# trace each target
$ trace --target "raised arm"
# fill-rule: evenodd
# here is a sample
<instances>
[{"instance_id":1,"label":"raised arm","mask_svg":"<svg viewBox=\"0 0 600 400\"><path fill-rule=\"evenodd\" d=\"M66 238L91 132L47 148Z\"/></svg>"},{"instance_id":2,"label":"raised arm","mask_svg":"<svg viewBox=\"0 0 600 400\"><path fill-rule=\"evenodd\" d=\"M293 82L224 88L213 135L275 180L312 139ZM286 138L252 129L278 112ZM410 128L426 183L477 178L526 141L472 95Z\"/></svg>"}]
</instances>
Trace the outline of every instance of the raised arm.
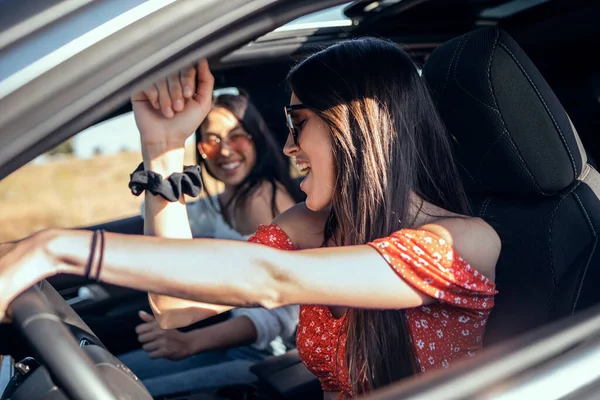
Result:
<instances>
[{"instance_id":1,"label":"raised arm","mask_svg":"<svg viewBox=\"0 0 600 400\"><path fill-rule=\"evenodd\" d=\"M136 122L141 135L142 152L145 169L161 174L165 178L174 173L182 172L183 168L185 141L202 121L210 110L212 102L212 93L214 80L208 68L208 63L204 60L196 67L192 67L182 70L179 74L172 76L133 96L132 101ZM169 238L186 239L192 238L185 202L183 198L178 202L169 202L159 195L155 196L146 191L144 213L144 235ZM227 310L229 307L187 301L149 292L149 302L154 313L161 325L170 325L169 319L175 319L184 324L186 319L190 321L203 319ZM197 315L190 316L195 309Z\"/></svg>"}]
</instances>

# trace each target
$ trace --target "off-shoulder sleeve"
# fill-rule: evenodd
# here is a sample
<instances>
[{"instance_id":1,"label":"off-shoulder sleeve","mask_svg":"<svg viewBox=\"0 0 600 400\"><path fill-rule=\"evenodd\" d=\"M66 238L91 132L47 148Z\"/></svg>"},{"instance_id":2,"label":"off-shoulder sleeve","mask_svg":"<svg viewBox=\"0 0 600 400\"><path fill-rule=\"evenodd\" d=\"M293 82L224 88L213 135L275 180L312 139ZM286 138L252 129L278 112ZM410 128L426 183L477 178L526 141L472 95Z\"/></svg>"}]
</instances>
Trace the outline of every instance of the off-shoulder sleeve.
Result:
<instances>
[{"instance_id":1,"label":"off-shoulder sleeve","mask_svg":"<svg viewBox=\"0 0 600 400\"><path fill-rule=\"evenodd\" d=\"M254 235L249 238L247 242L257 243L283 250L295 250L295 246L285 232L277 224L271 224L269 225L260 225Z\"/></svg>"},{"instance_id":2,"label":"off-shoulder sleeve","mask_svg":"<svg viewBox=\"0 0 600 400\"><path fill-rule=\"evenodd\" d=\"M494 304L493 296L497 293L494 283L463 260L446 241L433 233L425 230L402 229L388 237L372 241L369 245L377 250L399 276L411 286L427 295L457 307L478 310L490 310Z\"/></svg>"}]
</instances>

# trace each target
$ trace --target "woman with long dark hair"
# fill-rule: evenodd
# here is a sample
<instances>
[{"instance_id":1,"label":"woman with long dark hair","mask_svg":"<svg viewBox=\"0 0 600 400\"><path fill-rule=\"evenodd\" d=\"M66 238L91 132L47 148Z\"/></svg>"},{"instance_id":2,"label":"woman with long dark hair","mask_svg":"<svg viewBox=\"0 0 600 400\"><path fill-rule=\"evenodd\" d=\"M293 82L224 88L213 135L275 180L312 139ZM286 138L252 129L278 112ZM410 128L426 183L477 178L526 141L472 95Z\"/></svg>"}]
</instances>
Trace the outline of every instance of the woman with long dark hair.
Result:
<instances>
[{"instance_id":1,"label":"woman with long dark hair","mask_svg":"<svg viewBox=\"0 0 600 400\"><path fill-rule=\"evenodd\" d=\"M224 184L224 191L212 197L204 185L208 200L230 227L247 239L249 235L255 231L258 225L270 221L288 208L304 198L291 177L289 171L289 164L282 155L275 137L270 130L246 91L236 87L237 94L220 94L213 100L213 108L196 131L197 160L212 177ZM193 226L203 224L200 214L204 212L206 204L202 204L197 212L188 206L188 215ZM219 234L220 229L217 225L216 232L204 232L196 236L223 238ZM190 213L195 213L199 218L191 218ZM234 238L240 238L234 234Z\"/></svg>"},{"instance_id":2,"label":"woman with long dark hair","mask_svg":"<svg viewBox=\"0 0 600 400\"><path fill-rule=\"evenodd\" d=\"M309 57L290 71L291 104L285 108L290 133L284 151L306 175L300 187L307 195L306 201L277 217L271 225L260 227L249 243L133 237L107 234L89 255L90 233L60 230L46 231L4 248L0 277L11 283L4 291L3 310L8 300L40 278L59 272L83 274L88 257L92 259L91 275L103 281L150 291L153 310L163 326L181 326L227 307L213 305L259 305L270 308L288 304L302 304L296 342L303 361L320 379L327 398L352 397L414 373L447 366L480 350L485 325L496 292L493 280L501 242L493 229L482 220L470 217L448 136L415 65L400 47L386 41L368 38L341 42ZM181 171L180 146L209 108L213 79L205 60L195 68L190 68L133 97L134 107L143 142L146 168L166 176ZM185 237L175 229L186 217L182 202L168 202L147 192L146 232L169 237ZM181 261L164 270L164 261L175 258ZM103 247L102 266L97 261ZM172 299L168 295L197 301Z\"/></svg>"},{"instance_id":3,"label":"woman with long dark hair","mask_svg":"<svg viewBox=\"0 0 600 400\"><path fill-rule=\"evenodd\" d=\"M216 180L222 183L224 190L211 195L205 187L206 197L185 205L193 238L207 237L220 239L247 240L260 224L268 224L277 216L301 200L302 196L290 177L289 164L279 149L275 138L246 91L240 88L228 88L227 92L214 97L211 110L195 133L198 163ZM151 315L141 311L140 318L143 322L135 328L143 349L120 355L119 359L140 378L154 397L229 385L246 384L257 379L249 370L252 365L270 356L283 354L294 346L293 336L298 322L298 305L287 305L270 310L259 308L237 308L231 312L231 318L211 326L184 332L174 329L161 329Z\"/></svg>"}]
</instances>

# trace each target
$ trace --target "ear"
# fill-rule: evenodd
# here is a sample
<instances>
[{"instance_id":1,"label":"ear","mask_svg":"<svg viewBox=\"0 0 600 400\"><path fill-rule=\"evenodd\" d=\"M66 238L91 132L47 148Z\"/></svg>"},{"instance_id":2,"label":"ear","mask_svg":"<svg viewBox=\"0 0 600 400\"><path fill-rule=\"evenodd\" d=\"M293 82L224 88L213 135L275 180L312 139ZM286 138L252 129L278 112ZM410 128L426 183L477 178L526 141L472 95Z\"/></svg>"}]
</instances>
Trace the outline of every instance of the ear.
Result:
<instances>
[{"instance_id":1,"label":"ear","mask_svg":"<svg viewBox=\"0 0 600 400\"><path fill-rule=\"evenodd\" d=\"M206 159L207 157L205 153L203 151L201 147L201 144L199 143L198 142L196 146L198 151L198 152L203 159Z\"/></svg>"}]
</instances>

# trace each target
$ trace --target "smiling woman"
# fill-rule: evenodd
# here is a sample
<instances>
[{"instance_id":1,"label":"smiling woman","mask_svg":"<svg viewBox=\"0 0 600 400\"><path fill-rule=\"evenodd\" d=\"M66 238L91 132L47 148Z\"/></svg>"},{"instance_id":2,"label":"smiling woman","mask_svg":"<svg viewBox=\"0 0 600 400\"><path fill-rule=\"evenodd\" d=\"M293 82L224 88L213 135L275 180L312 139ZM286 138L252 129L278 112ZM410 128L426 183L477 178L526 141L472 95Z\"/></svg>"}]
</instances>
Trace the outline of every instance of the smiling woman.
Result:
<instances>
[{"instance_id":1,"label":"smiling woman","mask_svg":"<svg viewBox=\"0 0 600 400\"><path fill-rule=\"evenodd\" d=\"M216 91L211 110L196 131L197 160L213 179L223 184L224 190L211 196L205 185L206 198L186 204L189 226L192 236L245 241L262 224L267 224L301 199L299 191L290 178L288 165L272 134L246 92L239 88L228 88L227 93ZM282 354L294 346L290 339L296 329L298 318L298 305L289 305L272 310L257 308L239 308L232 311L233 318L207 328L193 330L183 334L176 330L162 330L151 316L141 312L140 317L144 322L135 329L144 349L121 355L120 359L139 377L153 396L169 395L184 390L198 390L226 385L248 383L256 379L248 370L253 364L270 356Z\"/></svg>"},{"instance_id":2,"label":"smiling woman","mask_svg":"<svg viewBox=\"0 0 600 400\"><path fill-rule=\"evenodd\" d=\"M89 231L48 230L13 244L0 244L0 313L21 290L38 279L60 273L85 275L87 265L105 288L128 286L160 295L189 298L154 308L160 323L173 327L199 318L208 302L241 305L302 303L299 351L333 397L360 394L417 371L445 368L487 346L598 303L598 174L589 164L561 102L582 135L588 119L599 113L573 112L599 96L588 97L598 40L598 3L585 0L355 1L346 11L352 25L268 32L296 17L343 1L321 0L247 0L215 1L179 0L67 58L0 101L0 178L108 113L123 113L131 92L207 56L218 85L242 85L250 90L271 128L284 128L282 106L290 103L307 107L295 110L287 150L308 175L302 186L311 200L279 217L271 227L259 228L251 244L207 239L183 240L187 207L148 197L147 233L165 237L131 236L126 228L96 234L103 246L91 247ZM417 392L428 398L486 396L537 398L596 395L598 382L598 319L590 313L523 339L524 347L502 346L447 372L420 377L371 397L396 399ZM378 62L378 51L352 51L349 41L318 54L317 61L336 53L344 63L320 69L291 85L296 98L278 89L293 61L345 38L370 35L404 41L417 62L428 60L422 75L433 95L457 159L462 182L444 158L449 146L432 146L425 140L445 135L427 96L414 96L417 80L403 57ZM147 167L165 175L181 168L182 135L195 129L212 106L206 70L202 69L204 91L167 117L136 97L135 107L144 129ZM85 379L73 379L70 366L83 364L59 352L43 367L51 371L51 387L66 388L58 371L92 393ZM243 155L216 164L223 174L245 166L244 142L239 146L230 126L212 143ZM460 183L467 185L473 212L495 228L451 205L451 194L460 192ZM32 345L38 349L70 336L50 334ZM598 159L592 130L582 137L586 150ZM174 148L160 148L152 139L167 132ZM46 204L39 185L29 202L42 209ZM312 145L329 135L327 159ZM107 165L102 174L81 168L89 181L112 174ZM275 378L286 384L299 376L293 368ZM39 173L22 180L24 189L47 177ZM560 99L559 103L531 61L539 65ZM333 170L333 195L327 200L325 178ZM117 208L110 191L99 195L107 207ZM508 30L530 55L530 61L506 33L490 24ZM30 393L40 369L19 388ZM10 7L43 3L42 1L0 2ZM22 220L0 218L0 225L22 226ZM4 213L15 214L16 204L1 202ZM109 301L120 308L131 307L115 295ZM126 192L127 173L114 178ZM494 230L502 237L502 254L495 266L499 245ZM62 3L73 6L100 2L74 0ZM90 202L97 196L90 192L76 193ZM456 39L456 33L489 26ZM60 205L73 215L78 211L67 202ZM128 173L140 161L124 161ZM413 93L405 103L393 95ZM557 89L570 90L567 103ZM495 278L501 295L492 296ZM98 347L77 348L81 355ZM313 68L303 63L297 73ZM360 96L343 92L349 87ZM399 357L398 347L409 352ZM408 81L393 84L401 76Z\"/></svg>"},{"instance_id":3,"label":"smiling woman","mask_svg":"<svg viewBox=\"0 0 600 400\"><path fill-rule=\"evenodd\" d=\"M213 205L222 210L223 219L233 228L245 235L253 233L258 225L257 221L264 214L265 220L270 221L292 204L300 201L303 197L289 175L289 165L282 156L275 137L271 132L247 93L242 89L236 88L237 94L220 94L213 101L213 108L196 131L197 156L199 162L210 176L224 184L224 191L216 197L212 197L205 186L208 198L213 200ZM264 213L257 210L256 206L265 195L268 206ZM282 190L292 198L292 203L282 201L278 195Z\"/></svg>"},{"instance_id":4,"label":"smiling woman","mask_svg":"<svg viewBox=\"0 0 600 400\"><path fill-rule=\"evenodd\" d=\"M327 397L351 397L427 369L425 362L443 368L481 348L481 336L496 293L493 281L500 248L499 237L483 220L466 216L466 203L446 133L431 98L410 57L398 45L382 40L366 38L341 42L315 54L293 68L289 80L293 93L291 103L311 107L294 111L293 122L300 124L296 142L288 136L285 152L311 167L302 187L307 195L307 203L295 206L276 218L272 225L259 227L248 243L205 239L192 240L184 198L172 202L146 192L144 233L149 237L95 233L91 252L87 252L92 235L73 231L47 231L11 246L5 246L1 273L13 284L5 290L7 302L35 280L57 272L84 274L111 283L148 291L152 308L161 328L178 328L236 306L260 306L271 308L302 303L297 338L306 333L301 355L308 367L319 376ZM183 170L183 144L192 131L215 109L212 97L214 79L205 60L134 94L132 101L142 144L145 169L166 176ZM430 353L419 347L419 342L433 339L420 329L435 324L423 315L432 311L449 317L447 330L440 319L440 350ZM238 147L238 155L229 143L231 132L212 132L222 136L219 169L243 161L251 147ZM475 331L466 338L456 329L456 321L468 315ZM229 130L239 128L232 118L228 118ZM320 337L328 353L316 341Z\"/></svg>"}]
</instances>

